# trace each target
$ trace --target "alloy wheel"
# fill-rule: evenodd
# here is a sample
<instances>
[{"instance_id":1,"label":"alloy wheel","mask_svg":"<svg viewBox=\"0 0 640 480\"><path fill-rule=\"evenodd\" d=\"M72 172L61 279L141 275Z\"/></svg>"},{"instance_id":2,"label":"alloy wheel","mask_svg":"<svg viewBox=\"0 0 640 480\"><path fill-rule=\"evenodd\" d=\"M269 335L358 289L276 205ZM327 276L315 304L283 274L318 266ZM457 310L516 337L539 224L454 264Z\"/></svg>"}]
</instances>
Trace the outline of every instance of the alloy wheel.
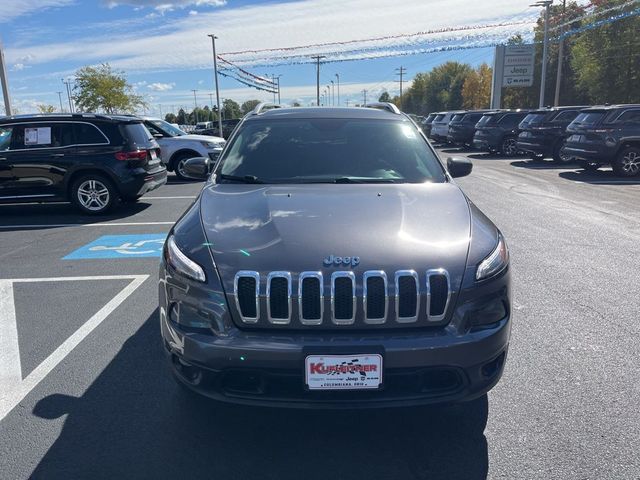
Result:
<instances>
[{"instance_id":1,"label":"alloy wheel","mask_svg":"<svg viewBox=\"0 0 640 480\"><path fill-rule=\"evenodd\" d=\"M110 194L106 185L99 180L91 179L92 180L87 180L81 183L77 191L77 196L81 205L88 210L93 211L99 211L104 209L108 206L110 198Z\"/></svg>"},{"instance_id":2,"label":"alloy wheel","mask_svg":"<svg viewBox=\"0 0 640 480\"><path fill-rule=\"evenodd\" d=\"M623 156L622 163L622 168L624 172L630 175L637 175L640 171L640 155L634 151L630 151Z\"/></svg>"}]
</instances>

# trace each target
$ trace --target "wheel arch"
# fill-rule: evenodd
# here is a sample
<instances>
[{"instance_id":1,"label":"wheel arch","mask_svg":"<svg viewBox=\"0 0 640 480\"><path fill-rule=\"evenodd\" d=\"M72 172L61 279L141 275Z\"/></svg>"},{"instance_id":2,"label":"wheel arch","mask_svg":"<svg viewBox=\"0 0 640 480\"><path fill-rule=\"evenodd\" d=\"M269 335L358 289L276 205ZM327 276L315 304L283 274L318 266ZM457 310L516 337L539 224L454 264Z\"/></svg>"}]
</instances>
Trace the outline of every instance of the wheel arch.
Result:
<instances>
[{"instance_id":1,"label":"wheel arch","mask_svg":"<svg viewBox=\"0 0 640 480\"><path fill-rule=\"evenodd\" d=\"M190 155L193 154L193 157L199 157L204 155L191 148L182 148L175 151L171 156L167 165L167 169L174 172L175 167L175 163L177 159L182 157L185 153Z\"/></svg>"}]
</instances>

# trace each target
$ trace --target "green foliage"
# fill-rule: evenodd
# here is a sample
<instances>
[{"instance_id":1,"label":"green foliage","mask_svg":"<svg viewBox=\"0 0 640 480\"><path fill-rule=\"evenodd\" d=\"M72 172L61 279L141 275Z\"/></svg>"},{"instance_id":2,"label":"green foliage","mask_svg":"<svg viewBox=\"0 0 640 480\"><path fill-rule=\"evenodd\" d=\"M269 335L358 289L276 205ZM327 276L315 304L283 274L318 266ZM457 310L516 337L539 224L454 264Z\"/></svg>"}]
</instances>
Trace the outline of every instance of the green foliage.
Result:
<instances>
[{"instance_id":1,"label":"green foliage","mask_svg":"<svg viewBox=\"0 0 640 480\"><path fill-rule=\"evenodd\" d=\"M56 107L52 105L39 104L37 107L39 113L52 113L56 111Z\"/></svg>"},{"instance_id":2,"label":"green foliage","mask_svg":"<svg viewBox=\"0 0 640 480\"><path fill-rule=\"evenodd\" d=\"M246 114L252 111L260 102L260 100L247 100L240 107L242 114Z\"/></svg>"},{"instance_id":3,"label":"green foliage","mask_svg":"<svg viewBox=\"0 0 640 480\"><path fill-rule=\"evenodd\" d=\"M131 85L129 85L123 72L113 70L109 64L105 63L98 66L86 66L78 70L75 75L74 98L76 108L82 112L104 112L109 114L120 113L133 113L146 105L142 97L134 94Z\"/></svg>"},{"instance_id":4,"label":"green foliage","mask_svg":"<svg viewBox=\"0 0 640 480\"><path fill-rule=\"evenodd\" d=\"M390 102L392 101L391 97L387 91L384 91L380 96L378 100L380 102Z\"/></svg>"},{"instance_id":5,"label":"green foliage","mask_svg":"<svg viewBox=\"0 0 640 480\"><path fill-rule=\"evenodd\" d=\"M227 119L242 118L242 112L239 104L233 100L229 99L225 99L222 106L223 112L223 118Z\"/></svg>"},{"instance_id":6,"label":"green foliage","mask_svg":"<svg viewBox=\"0 0 640 480\"><path fill-rule=\"evenodd\" d=\"M463 103L462 90L465 80L473 70L469 65L456 62L447 62L434 68L429 73L417 73L411 85L403 96L403 110L421 115L435 111L460 109Z\"/></svg>"},{"instance_id":7,"label":"green foliage","mask_svg":"<svg viewBox=\"0 0 640 480\"><path fill-rule=\"evenodd\" d=\"M180 123L178 122L178 118L175 114L171 113L169 113L165 115L165 119L164 120L169 123Z\"/></svg>"},{"instance_id":8,"label":"green foliage","mask_svg":"<svg viewBox=\"0 0 640 480\"><path fill-rule=\"evenodd\" d=\"M484 62L475 70L470 71L464 82L462 91L463 103L463 108L468 109L481 109L490 107L490 103L492 80L492 68Z\"/></svg>"}]
</instances>

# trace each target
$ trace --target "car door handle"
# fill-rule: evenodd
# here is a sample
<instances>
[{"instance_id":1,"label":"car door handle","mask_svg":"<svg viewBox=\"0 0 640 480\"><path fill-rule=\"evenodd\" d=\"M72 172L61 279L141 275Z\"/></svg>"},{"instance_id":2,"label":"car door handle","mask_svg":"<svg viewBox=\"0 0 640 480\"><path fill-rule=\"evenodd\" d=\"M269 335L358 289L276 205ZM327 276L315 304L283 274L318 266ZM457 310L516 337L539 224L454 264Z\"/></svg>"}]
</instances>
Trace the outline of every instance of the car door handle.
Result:
<instances>
[{"instance_id":1,"label":"car door handle","mask_svg":"<svg viewBox=\"0 0 640 480\"><path fill-rule=\"evenodd\" d=\"M58 154L51 154L50 157L56 157L56 158L60 157L64 157L64 154L60 154L62 153Z\"/></svg>"}]
</instances>

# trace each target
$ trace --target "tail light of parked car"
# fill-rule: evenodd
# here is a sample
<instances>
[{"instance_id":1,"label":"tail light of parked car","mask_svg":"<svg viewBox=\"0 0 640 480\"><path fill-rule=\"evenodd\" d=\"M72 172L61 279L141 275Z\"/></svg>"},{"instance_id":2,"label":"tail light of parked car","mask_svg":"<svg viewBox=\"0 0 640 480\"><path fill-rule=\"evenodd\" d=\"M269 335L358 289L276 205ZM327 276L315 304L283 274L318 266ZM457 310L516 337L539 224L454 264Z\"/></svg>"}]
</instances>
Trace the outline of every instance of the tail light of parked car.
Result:
<instances>
[{"instance_id":1,"label":"tail light of parked car","mask_svg":"<svg viewBox=\"0 0 640 480\"><path fill-rule=\"evenodd\" d=\"M120 161L137 160L146 160L148 152L147 150L136 150L138 151L120 152L115 152L115 158Z\"/></svg>"}]
</instances>

